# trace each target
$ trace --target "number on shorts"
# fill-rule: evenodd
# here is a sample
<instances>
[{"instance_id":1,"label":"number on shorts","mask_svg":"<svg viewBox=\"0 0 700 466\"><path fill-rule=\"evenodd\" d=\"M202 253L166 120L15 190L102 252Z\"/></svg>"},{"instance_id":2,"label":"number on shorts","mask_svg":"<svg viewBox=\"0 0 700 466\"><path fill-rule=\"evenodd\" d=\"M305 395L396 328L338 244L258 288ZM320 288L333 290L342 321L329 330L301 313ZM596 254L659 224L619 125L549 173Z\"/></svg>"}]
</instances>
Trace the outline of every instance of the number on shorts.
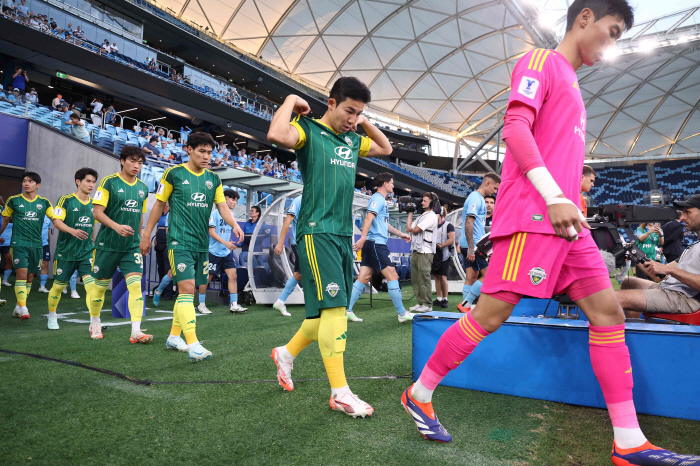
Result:
<instances>
[{"instance_id":1,"label":"number on shorts","mask_svg":"<svg viewBox=\"0 0 700 466\"><path fill-rule=\"evenodd\" d=\"M93 264L93 258L91 258L93 257L89 258L89 262L92 268Z\"/></svg>"},{"instance_id":2,"label":"number on shorts","mask_svg":"<svg viewBox=\"0 0 700 466\"><path fill-rule=\"evenodd\" d=\"M134 253L135 261L136 264L143 268L142 257L143 256L139 253Z\"/></svg>"},{"instance_id":3,"label":"number on shorts","mask_svg":"<svg viewBox=\"0 0 700 466\"><path fill-rule=\"evenodd\" d=\"M216 269L215 268L215 264L210 264L209 261L205 261L203 264L203 274L207 274L208 272L208 271ZM210 265L213 265L213 268L210 267Z\"/></svg>"}]
</instances>

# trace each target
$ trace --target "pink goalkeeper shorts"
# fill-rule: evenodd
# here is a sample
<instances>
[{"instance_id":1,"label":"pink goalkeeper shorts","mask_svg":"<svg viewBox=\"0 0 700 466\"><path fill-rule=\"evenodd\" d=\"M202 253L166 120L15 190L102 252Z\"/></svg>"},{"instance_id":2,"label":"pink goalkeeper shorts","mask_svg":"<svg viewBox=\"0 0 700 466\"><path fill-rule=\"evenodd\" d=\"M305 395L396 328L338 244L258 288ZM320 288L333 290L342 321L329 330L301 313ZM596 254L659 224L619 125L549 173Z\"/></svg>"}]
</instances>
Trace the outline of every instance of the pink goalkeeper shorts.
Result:
<instances>
[{"instance_id":1,"label":"pink goalkeeper shorts","mask_svg":"<svg viewBox=\"0 0 700 466\"><path fill-rule=\"evenodd\" d=\"M570 242L550 234L530 233L516 233L510 236L495 238L487 274L481 292L515 305L523 295L541 298L549 298L553 295L567 293L574 302L612 286L607 268L596 244L591 235L587 235L576 241Z\"/></svg>"}]
</instances>

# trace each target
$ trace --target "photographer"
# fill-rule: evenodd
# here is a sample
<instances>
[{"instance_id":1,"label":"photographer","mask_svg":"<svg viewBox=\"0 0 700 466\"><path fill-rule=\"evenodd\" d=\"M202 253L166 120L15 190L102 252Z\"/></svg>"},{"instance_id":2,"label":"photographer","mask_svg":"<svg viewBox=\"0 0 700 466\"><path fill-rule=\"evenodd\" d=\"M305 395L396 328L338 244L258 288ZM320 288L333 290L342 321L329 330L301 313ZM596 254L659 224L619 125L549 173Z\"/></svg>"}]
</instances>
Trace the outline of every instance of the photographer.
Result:
<instances>
[{"instance_id":1,"label":"photographer","mask_svg":"<svg viewBox=\"0 0 700 466\"><path fill-rule=\"evenodd\" d=\"M407 224L408 233L413 235L411 242L411 278L414 292L418 304L408 310L418 312L425 312L432 311L432 298L431 269L436 247L434 238L438 223L436 211L439 211L440 206L438 196L430 192L423 194L421 206L422 214L413 222L413 211L408 213Z\"/></svg>"},{"instance_id":2,"label":"photographer","mask_svg":"<svg viewBox=\"0 0 700 466\"><path fill-rule=\"evenodd\" d=\"M678 262L664 264L651 260L637 265L649 276L666 275L664 279L657 283L633 277L628 277L621 282L621 290L616 291L616 295L627 317L638 318L641 312L662 313L690 313L700 310L700 302L699 298L700 290L700 242L696 242L683 252ZM680 220L685 222L686 229L696 234L700 233L700 195L695 195L684 201L676 201L672 204L677 208L682 208L682 214Z\"/></svg>"},{"instance_id":3,"label":"photographer","mask_svg":"<svg viewBox=\"0 0 700 466\"><path fill-rule=\"evenodd\" d=\"M455 242L456 232L453 224L446 220L447 210L443 205L441 212L438 216L438 227L436 231L436 252L433 261L432 271L434 276L436 289L437 298L432 305L444 308L449 308L448 295L448 288L447 275L449 271L450 263L455 251Z\"/></svg>"}]
</instances>

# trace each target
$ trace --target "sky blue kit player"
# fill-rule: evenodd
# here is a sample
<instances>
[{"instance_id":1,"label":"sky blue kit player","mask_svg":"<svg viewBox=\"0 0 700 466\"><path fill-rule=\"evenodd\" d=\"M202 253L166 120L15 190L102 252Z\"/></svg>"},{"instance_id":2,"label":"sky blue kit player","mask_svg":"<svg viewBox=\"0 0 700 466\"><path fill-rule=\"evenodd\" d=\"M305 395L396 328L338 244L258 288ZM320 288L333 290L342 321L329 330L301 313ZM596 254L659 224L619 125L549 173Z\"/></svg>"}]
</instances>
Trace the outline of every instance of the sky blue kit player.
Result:
<instances>
[{"instance_id":1,"label":"sky blue kit player","mask_svg":"<svg viewBox=\"0 0 700 466\"><path fill-rule=\"evenodd\" d=\"M284 316L290 316L286 308L286 300L294 290L301 279L299 257L296 242L297 222L302 200L302 196L300 195L293 200L286 211L286 218L283 226L280 232L279 242L275 252L281 254L287 232L284 225L288 225L287 228L291 228L290 243L290 247L294 256L294 261L293 274L286 282L282 293L273 305L273 308L279 311ZM290 224L288 218L292 218Z\"/></svg>"}]
</instances>

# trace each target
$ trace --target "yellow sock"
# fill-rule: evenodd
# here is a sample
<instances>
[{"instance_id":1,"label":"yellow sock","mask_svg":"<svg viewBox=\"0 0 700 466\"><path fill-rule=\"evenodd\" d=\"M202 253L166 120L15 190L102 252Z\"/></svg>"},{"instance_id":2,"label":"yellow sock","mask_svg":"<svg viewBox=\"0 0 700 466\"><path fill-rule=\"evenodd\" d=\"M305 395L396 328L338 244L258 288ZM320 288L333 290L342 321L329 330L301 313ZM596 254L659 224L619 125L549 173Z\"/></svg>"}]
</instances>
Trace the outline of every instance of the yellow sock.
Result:
<instances>
[{"instance_id":1,"label":"yellow sock","mask_svg":"<svg viewBox=\"0 0 700 466\"><path fill-rule=\"evenodd\" d=\"M331 388L339 388L344 387L348 384L345 376L343 358L342 353L340 356L329 358L323 358L324 365L330 382Z\"/></svg>"},{"instance_id":2,"label":"yellow sock","mask_svg":"<svg viewBox=\"0 0 700 466\"><path fill-rule=\"evenodd\" d=\"M49 312L55 312L60 301L62 292L66 286L67 282L58 281L54 280L53 284L48 296L48 308Z\"/></svg>"},{"instance_id":3,"label":"yellow sock","mask_svg":"<svg viewBox=\"0 0 700 466\"><path fill-rule=\"evenodd\" d=\"M29 295L31 291L31 288L32 284L28 282L26 284L26 297L28 298Z\"/></svg>"},{"instance_id":4,"label":"yellow sock","mask_svg":"<svg viewBox=\"0 0 700 466\"><path fill-rule=\"evenodd\" d=\"M82 277L84 285L86 297L85 296L86 302L86 306L89 310L91 306L91 294L93 289L95 285L95 279L90 275L86 275Z\"/></svg>"},{"instance_id":5,"label":"yellow sock","mask_svg":"<svg viewBox=\"0 0 700 466\"><path fill-rule=\"evenodd\" d=\"M176 300L173 310L173 320L171 328L170 335L172 336L179 337L182 331L178 315L178 305Z\"/></svg>"},{"instance_id":6,"label":"yellow sock","mask_svg":"<svg viewBox=\"0 0 700 466\"><path fill-rule=\"evenodd\" d=\"M318 334L319 347L329 379L332 388L340 388L346 386L347 382L345 376L343 362L343 354L345 350L347 338L347 319L345 306L336 308L324 309L321 312Z\"/></svg>"},{"instance_id":7,"label":"yellow sock","mask_svg":"<svg viewBox=\"0 0 700 466\"><path fill-rule=\"evenodd\" d=\"M128 306L132 322L142 320L143 310L143 300L141 286L141 275L134 275L126 278L128 293L129 291Z\"/></svg>"},{"instance_id":8,"label":"yellow sock","mask_svg":"<svg viewBox=\"0 0 700 466\"><path fill-rule=\"evenodd\" d=\"M182 293L178 295L176 306L177 306L178 319L185 337L187 344L190 344L198 341L196 335L196 318L194 304L194 294L184 294Z\"/></svg>"},{"instance_id":9,"label":"yellow sock","mask_svg":"<svg viewBox=\"0 0 700 466\"><path fill-rule=\"evenodd\" d=\"M318 340L318 331L320 323L320 319L305 319L301 327L298 331L285 347L294 358L305 348L314 341Z\"/></svg>"},{"instance_id":10,"label":"yellow sock","mask_svg":"<svg viewBox=\"0 0 700 466\"><path fill-rule=\"evenodd\" d=\"M109 285L110 280L106 279L107 280L96 280L90 294L89 312L91 317L99 317L103 306L105 294Z\"/></svg>"},{"instance_id":11,"label":"yellow sock","mask_svg":"<svg viewBox=\"0 0 700 466\"><path fill-rule=\"evenodd\" d=\"M27 294L26 280L16 280L14 287L17 303L18 306L22 307L26 306Z\"/></svg>"}]
</instances>

